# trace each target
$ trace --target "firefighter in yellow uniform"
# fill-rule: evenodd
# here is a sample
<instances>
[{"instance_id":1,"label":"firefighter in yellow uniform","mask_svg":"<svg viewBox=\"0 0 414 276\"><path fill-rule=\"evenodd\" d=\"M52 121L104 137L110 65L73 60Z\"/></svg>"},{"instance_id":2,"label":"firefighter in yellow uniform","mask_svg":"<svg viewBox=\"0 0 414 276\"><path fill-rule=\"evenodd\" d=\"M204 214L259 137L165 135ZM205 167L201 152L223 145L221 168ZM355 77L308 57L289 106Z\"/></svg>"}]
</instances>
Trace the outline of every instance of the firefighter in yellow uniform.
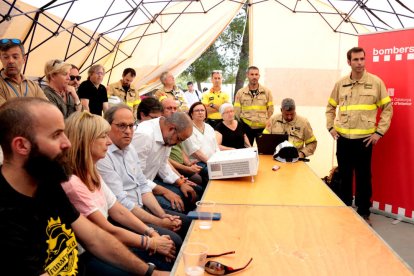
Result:
<instances>
[{"instance_id":1,"label":"firefighter in yellow uniform","mask_svg":"<svg viewBox=\"0 0 414 276\"><path fill-rule=\"evenodd\" d=\"M358 212L369 224L372 191L371 178L371 166L372 148L386 132L390 126L393 111L390 97L382 80L376 76L365 71L365 52L363 48L355 47L348 51L347 56L348 63L351 67L351 74L340 79L335 85L330 96L326 110L327 128L333 138L337 140L337 158L341 185L338 196L348 205L352 205L353 193L353 172L355 171L356 188L355 197L355 203ZM377 115L378 109L382 109L379 120L377 124Z\"/></svg>"},{"instance_id":2,"label":"firefighter in yellow uniform","mask_svg":"<svg viewBox=\"0 0 414 276\"><path fill-rule=\"evenodd\" d=\"M161 103L164 99L168 98L172 99L176 101L179 109L179 111L188 112L189 108L185 96L184 98L184 93L176 86L174 77L170 72L166 71L161 74L160 79L160 80L163 85L163 87L156 91L154 95Z\"/></svg>"},{"instance_id":3,"label":"firefighter in yellow uniform","mask_svg":"<svg viewBox=\"0 0 414 276\"><path fill-rule=\"evenodd\" d=\"M203 93L202 99L202 103L206 106L207 112L207 118L206 122L214 128L219 123L222 121L222 117L219 111L221 105L225 103L230 103L229 99L229 95L221 91L222 83L222 72L219 70L214 70L211 74L211 81L213 85L209 92Z\"/></svg>"},{"instance_id":4,"label":"firefighter in yellow uniform","mask_svg":"<svg viewBox=\"0 0 414 276\"><path fill-rule=\"evenodd\" d=\"M136 76L136 71L132 68L126 68L123 72L121 80L115 83L110 84L107 88L108 97L113 96L117 97L130 107L133 112L135 119L137 115L136 113L139 103L140 105L141 100L137 89L133 86L132 82Z\"/></svg>"},{"instance_id":5,"label":"firefighter in yellow uniform","mask_svg":"<svg viewBox=\"0 0 414 276\"><path fill-rule=\"evenodd\" d=\"M296 109L294 100L289 98L285 98L282 102L281 107L281 114L276 114L271 117L268 124L263 132L265 134L289 134L289 142L297 148L299 154L299 158L303 158L307 157L311 155L315 152L317 145L317 141L313 133L313 131L309 122L307 119L296 114Z\"/></svg>"},{"instance_id":6,"label":"firefighter in yellow uniform","mask_svg":"<svg viewBox=\"0 0 414 276\"><path fill-rule=\"evenodd\" d=\"M251 145L253 145L255 137L263 132L266 125L267 120L272 116L274 109L271 91L258 83L260 76L258 67L250 66L247 71L246 76L249 82L248 86L244 87L237 91L235 98L234 105L235 115L241 122Z\"/></svg>"}]
</instances>

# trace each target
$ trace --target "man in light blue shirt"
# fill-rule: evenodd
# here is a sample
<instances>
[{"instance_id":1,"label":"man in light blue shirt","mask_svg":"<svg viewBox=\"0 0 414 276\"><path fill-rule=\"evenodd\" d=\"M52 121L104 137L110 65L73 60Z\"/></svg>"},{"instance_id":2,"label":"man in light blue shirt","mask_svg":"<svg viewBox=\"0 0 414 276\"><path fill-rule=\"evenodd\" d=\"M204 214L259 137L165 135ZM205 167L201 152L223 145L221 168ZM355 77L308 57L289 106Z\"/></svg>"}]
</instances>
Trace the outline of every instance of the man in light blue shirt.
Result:
<instances>
[{"instance_id":1,"label":"man in light blue shirt","mask_svg":"<svg viewBox=\"0 0 414 276\"><path fill-rule=\"evenodd\" d=\"M161 234L166 235L170 235L179 248L182 241L173 231L178 233L183 239L187 231L191 221L184 215L171 211L164 210L159 204L152 191L153 187L157 185L146 178L142 172L136 151L130 144L133 136L134 117L128 106L124 105L112 106L105 114L105 117L111 125L111 129L108 134L113 143L108 149L106 157L97 163L97 167L103 179L117 197L118 201L127 208L145 223L149 224ZM175 200L179 200L179 196L164 188L160 187L162 191Z\"/></svg>"}]
</instances>

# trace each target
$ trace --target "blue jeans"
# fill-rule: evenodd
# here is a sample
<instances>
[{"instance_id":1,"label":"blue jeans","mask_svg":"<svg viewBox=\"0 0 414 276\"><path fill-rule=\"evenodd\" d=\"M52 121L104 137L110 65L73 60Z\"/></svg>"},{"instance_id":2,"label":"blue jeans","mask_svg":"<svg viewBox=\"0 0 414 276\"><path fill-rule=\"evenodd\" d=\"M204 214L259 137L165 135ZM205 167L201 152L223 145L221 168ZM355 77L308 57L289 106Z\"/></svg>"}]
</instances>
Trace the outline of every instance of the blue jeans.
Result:
<instances>
[{"instance_id":1,"label":"blue jeans","mask_svg":"<svg viewBox=\"0 0 414 276\"><path fill-rule=\"evenodd\" d=\"M186 213L190 211L195 209L195 203L193 203L191 198L189 198L185 197L181 190L177 187L171 184L167 184L163 182L160 178L156 177L153 181L158 185L159 185L171 191L180 196L180 197L184 203L185 210L180 213ZM160 205L163 209L171 210L176 212L180 212L176 209L172 208L171 203L169 200L162 196L158 195L155 196ZM195 201L194 199L194 202L200 199L203 192L203 188L202 187L197 185L194 189L196 191L197 197Z\"/></svg>"}]
</instances>

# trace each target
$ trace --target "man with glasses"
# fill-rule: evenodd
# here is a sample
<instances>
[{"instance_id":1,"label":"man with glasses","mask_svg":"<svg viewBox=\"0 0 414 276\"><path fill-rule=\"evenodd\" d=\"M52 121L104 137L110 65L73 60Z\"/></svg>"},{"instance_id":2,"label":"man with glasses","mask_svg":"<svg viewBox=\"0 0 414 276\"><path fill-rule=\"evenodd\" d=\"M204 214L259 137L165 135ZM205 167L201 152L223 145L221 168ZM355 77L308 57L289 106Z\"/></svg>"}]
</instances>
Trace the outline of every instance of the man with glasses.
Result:
<instances>
[{"instance_id":1,"label":"man with glasses","mask_svg":"<svg viewBox=\"0 0 414 276\"><path fill-rule=\"evenodd\" d=\"M99 64L97 64L90 67L88 71L88 79L80 84L78 92L83 108L93 114L97 115L102 116L102 111L104 112L109 109L107 92L105 86L102 85L103 78L105 74L105 70L103 66Z\"/></svg>"},{"instance_id":2,"label":"man with glasses","mask_svg":"<svg viewBox=\"0 0 414 276\"><path fill-rule=\"evenodd\" d=\"M137 108L141 101L138 91L132 84L136 76L136 71L132 68L126 68L123 72L121 80L115 83L111 83L107 88L108 96L115 96L119 98L123 102L130 107L133 112L134 118L137 114Z\"/></svg>"},{"instance_id":3,"label":"man with glasses","mask_svg":"<svg viewBox=\"0 0 414 276\"><path fill-rule=\"evenodd\" d=\"M230 103L228 94L221 91L222 85L222 70L214 70L211 74L211 81L213 85L209 92L204 93L202 99L202 103L206 106L208 115L206 122L214 128L218 123L222 121L221 115L219 111L221 105L225 103Z\"/></svg>"},{"instance_id":4,"label":"man with glasses","mask_svg":"<svg viewBox=\"0 0 414 276\"><path fill-rule=\"evenodd\" d=\"M111 126L111 130L108 134L113 143L109 147L105 158L97 162L97 168L105 182L116 196L118 201L145 223L156 229L162 235L169 235L175 243L178 251L181 244L182 240L175 232L184 238L191 222L185 215L163 209L154 196L155 191L158 191L158 197L166 196L170 200L176 202L181 201L180 197L174 193L162 187L160 187L144 175L141 169L140 163L145 162L138 159L135 149L131 144L133 134L134 120L131 109L123 104L112 106L105 114L105 118Z\"/></svg>"},{"instance_id":5,"label":"man with glasses","mask_svg":"<svg viewBox=\"0 0 414 276\"><path fill-rule=\"evenodd\" d=\"M182 148L182 144L178 144L171 147L169 158L169 164L173 167L177 174L183 177L188 177L189 180L201 186L195 186L194 188L200 198L203 192L203 187L205 187L208 181L208 180L203 183L202 177L198 174L202 168L197 165L196 162L190 162L189 158ZM170 99L165 99L162 103L162 116L167 117L171 116L173 113L177 112L177 104L174 100Z\"/></svg>"},{"instance_id":6,"label":"man with glasses","mask_svg":"<svg viewBox=\"0 0 414 276\"><path fill-rule=\"evenodd\" d=\"M77 91L80 85L81 76L80 76L79 72L79 68L76 66L72 64L71 65L70 74L70 78L69 85L74 87L76 91Z\"/></svg>"},{"instance_id":7,"label":"man with glasses","mask_svg":"<svg viewBox=\"0 0 414 276\"><path fill-rule=\"evenodd\" d=\"M176 174L172 169L168 162L168 158L170 154L172 146L179 144L192 135L192 122L186 113L180 112L174 112L166 117L162 117L140 123L135 131L132 143L138 154L138 158L141 162L141 168L146 178L151 180L158 184L157 186L163 187L179 195L181 199L180 201L173 200L163 197L157 197L158 201L163 208L181 212L192 210L195 206L194 204L197 199L197 195L194 189L196 184L183 177ZM162 195L163 191L159 191L157 187L153 189L154 194Z\"/></svg>"},{"instance_id":8,"label":"man with glasses","mask_svg":"<svg viewBox=\"0 0 414 276\"><path fill-rule=\"evenodd\" d=\"M24 46L19 39L9 39L5 38L0 40L0 58L3 68L0 72L0 106L4 104L9 99L17 97L37 97L47 99L44 93L38 84L25 78L21 71L26 61Z\"/></svg>"}]
</instances>

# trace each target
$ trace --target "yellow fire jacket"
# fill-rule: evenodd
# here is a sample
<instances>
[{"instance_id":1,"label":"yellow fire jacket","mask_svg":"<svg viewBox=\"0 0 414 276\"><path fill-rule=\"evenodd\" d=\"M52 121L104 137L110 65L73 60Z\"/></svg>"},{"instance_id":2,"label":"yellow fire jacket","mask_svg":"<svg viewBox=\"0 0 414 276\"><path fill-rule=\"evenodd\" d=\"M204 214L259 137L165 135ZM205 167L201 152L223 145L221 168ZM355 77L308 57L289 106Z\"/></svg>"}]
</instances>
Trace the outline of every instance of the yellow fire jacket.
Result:
<instances>
[{"instance_id":1,"label":"yellow fire jacket","mask_svg":"<svg viewBox=\"0 0 414 276\"><path fill-rule=\"evenodd\" d=\"M273 114L274 108L272 99L272 95L270 90L263 86L259 85L258 92L257 96L253 96L249 90L248 86L244 87L237 91L234 104L235 116L242 119L243 121L253 129L264 128L266 124L267 119Z\"/></svg>"},{"instance_id":2,"label":"yellow fire jacket","mask_svg":"<svg viewBox=\"0 0 414 276\"><path fill-rule=\"evenodd\" d=\"M177 102L178 108L179 110L184 112L188 112L189 108L186 100L184 96L183 92L176 87L174 87L174 89L170 91L166 91L164 87L162 87L162 88L156 91L154 95L154 97L158 99L161 103L164 99L168 98L175 99Z\"/></svg>"},{"instance_id":3,"label":"yellow fire jacket","mask_svg":"<svg viewBox=\"0 0 414 276\"><path fill-rule=\"evenodd\" d=\"M265 134L289 134L289 142L295 146L298 150L298 151L303 153L306 157L311 155L315 152L317 145L317 141L310 124L306 118L296 115L292 121L288 122L283 119L282 114L274 114L270 119L268 124L263 132Z\"/></svg>"},{"instance_id":4,"label":"yellow fire jacket","mask_svg":"<svg viewBox=\"0 0 414 276\"><path fill-rule=\"evenodd\" d=\"M342 78L336 83L329 99L326 111L327 127L329 131L333 128L342 136L349 139L355 139L367 137L377 132L381 137L389 129L393 112L392 103L385 86L382 80L378 77L365 71L362 77L359 81L352 80L349 75ZM378 108L382 109L379 121L377 124L377 114ZM338 107L338 114L335 113Z\"/></svg>"}]
</instances>

